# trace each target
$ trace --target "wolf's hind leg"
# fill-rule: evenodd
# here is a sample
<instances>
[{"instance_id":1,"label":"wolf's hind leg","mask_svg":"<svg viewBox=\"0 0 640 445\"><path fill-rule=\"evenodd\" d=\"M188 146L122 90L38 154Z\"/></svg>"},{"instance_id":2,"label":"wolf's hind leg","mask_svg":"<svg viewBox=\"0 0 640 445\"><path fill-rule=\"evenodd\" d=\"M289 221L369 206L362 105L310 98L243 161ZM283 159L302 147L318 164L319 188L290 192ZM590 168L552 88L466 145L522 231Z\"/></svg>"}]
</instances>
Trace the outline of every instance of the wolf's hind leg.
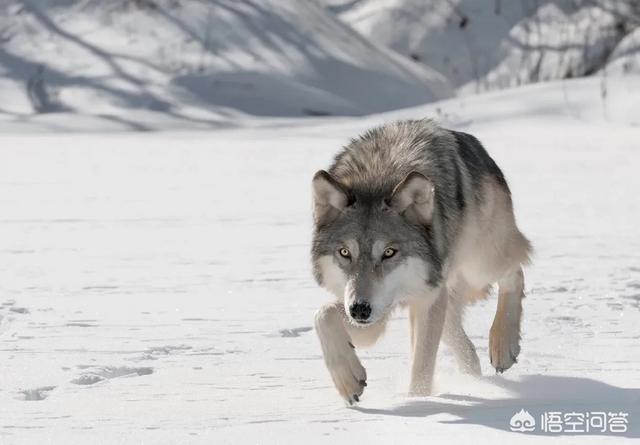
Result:
<instances>
[{"instance_id":1,"label":"wolf's hind leg","mask_svg":"<svg viewBox=\"0 0 640 445\"><path fill-rule=\"evenodd\" d=\"M366 385L366 372L356 354L355 349L345 325L346 319L341 304L336 302L322 306L315 314L315 328L321 343L325 362L336 387L341 396L350 404L358 401L363 392Z\"/></svg>"},{"instance_id":2,"label":"wolf's hind leg","mask_svg":"<svg viewBox=\"0 0 640 445\"><path fill-rule=\"evenodd\" d=\"M491 364L500 373L509 368L516 362L520 349L520 326L522 310L522 298L524 298L524 278L521 266L507 274L498 281L499 290L497 311L490 331L489 346Z\"/></svg>"},{"instance_id":3,"label":"wolf's hind leg","mask_svg":"<svg viewBox=\"0 0 640 445\"><path fill-rule=\"evenodd\" d=\"M476 376L481 376L481 369L476 349L464 330L462 323L462 308L449 304L447 310L443 334L443 342L450 348L454 355L459 367L462 372Z\"/></svg>"}]
</instances>

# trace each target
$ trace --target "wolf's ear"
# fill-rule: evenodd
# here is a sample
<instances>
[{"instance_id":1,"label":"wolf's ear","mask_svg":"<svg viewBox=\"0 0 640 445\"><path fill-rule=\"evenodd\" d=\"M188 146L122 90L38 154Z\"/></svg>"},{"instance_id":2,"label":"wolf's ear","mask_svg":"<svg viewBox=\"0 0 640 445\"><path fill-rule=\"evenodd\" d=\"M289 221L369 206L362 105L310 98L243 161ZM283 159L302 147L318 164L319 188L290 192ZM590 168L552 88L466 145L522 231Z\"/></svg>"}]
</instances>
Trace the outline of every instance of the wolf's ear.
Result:
<instances>
[{"instance_id":1,"label":"wolf's ear","mask_svg":"<svg viewBox=\"0 0 640 445\"><path fill-rule=\"evenodd\" d=\"M419 224L426 225L430 223L432 218L434 206L434 187L431 181L419 172L413 171L406 176L394 189L390 202L391 207L400 213L402 213L410 220Z\"/></svg>"},{"instance_id":2,"label":"wolf's ear","mask_svg":"<svg viewBox=\"0 0 640 445\"><path fill-rule=\"evenodd\" d=\"M344 190L330 174L323 170L320 170L314 175L312 183L313 193L313 213L315 223L320 226L328 223L334 220L347 205L348 201L347 195Z\"/></svg>"}]
</instances>

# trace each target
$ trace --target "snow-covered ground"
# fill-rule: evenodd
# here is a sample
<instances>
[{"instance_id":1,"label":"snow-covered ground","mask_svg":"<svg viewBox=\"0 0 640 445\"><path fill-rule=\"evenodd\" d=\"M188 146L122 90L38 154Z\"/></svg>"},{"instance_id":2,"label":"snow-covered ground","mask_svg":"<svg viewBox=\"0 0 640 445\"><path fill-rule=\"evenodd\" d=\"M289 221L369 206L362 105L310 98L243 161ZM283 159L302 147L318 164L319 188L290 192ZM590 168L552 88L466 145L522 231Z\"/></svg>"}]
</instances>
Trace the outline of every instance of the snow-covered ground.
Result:
<instances>
[{"instance_id":1,"label":"snow-covered ground","mask_svg":"<svg viewBox=\"0 0 640 445\"><path fill-rule=\"evenodd\" d=\"M0 143L0 443L452 443L603 443L640 438L640 176L640 78L609 79L607 103L599 99L600 78L544 84L361 118L274 120L236 129L153 133L113 132L107 127L91 128L91 133L32 133L29 125L1 125ZM483 379L460 376L446 347L441 350L436 374L437 396L421 399L408 398L408 330L406 314L398 311L385 338L372 349L359 351L369 375L369 384L359 406L346 408L331 384L312 325L313 311L328 298L312 281L308 257L311 226L309 180L351 136L372 125L394 118L434 116L446 125L476 134L503 168L512 187L519 225L536 247L535 263L528 269L522 351L518 365L496 377L487 358L488 331L495 308L495 297L471 308L465 324L482 357ZM509 419L523 408L539 419L542 412L628 412L629 424L627 433L545 435L539 430L520 434L509 430Z\"/></svg>"}]
</instances>

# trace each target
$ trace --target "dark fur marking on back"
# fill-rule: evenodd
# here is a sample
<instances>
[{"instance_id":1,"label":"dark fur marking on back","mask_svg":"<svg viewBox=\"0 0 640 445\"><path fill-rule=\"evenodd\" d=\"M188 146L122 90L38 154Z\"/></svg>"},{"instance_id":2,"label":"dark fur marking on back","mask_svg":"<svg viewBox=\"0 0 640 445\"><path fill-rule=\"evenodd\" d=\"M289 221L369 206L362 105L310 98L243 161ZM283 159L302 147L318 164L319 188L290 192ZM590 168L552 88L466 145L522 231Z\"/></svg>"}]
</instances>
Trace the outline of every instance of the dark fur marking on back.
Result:
<instances>
[{"instance_id":1,"label":"dark fur marking on back","mask_svg":"<svg viewBox=\"0 0 640 445\"><path fill-rule=\"evenodd\" d=\"M458 152L470 174L474 188L479 191L483 177L490 174L496 181L508 191L508 186L505 178L501 170L489 155L477 138L469 134L463 132L451 131L455 138L458 146Z\"/></svg>"},{"instance_id":2,"label":"dark fur marking on back","mask_svg":"<svg viewBox=\"0 0 640 445\"><path fill-rule=\"evenodd\" d=\"M455 176L456 193L455 197L457 206L460 211L463 211L466 205L466 202L464 194L462 172L460 171L460 167L457 162L454 162Z\"/></svg>"}]
</instances>

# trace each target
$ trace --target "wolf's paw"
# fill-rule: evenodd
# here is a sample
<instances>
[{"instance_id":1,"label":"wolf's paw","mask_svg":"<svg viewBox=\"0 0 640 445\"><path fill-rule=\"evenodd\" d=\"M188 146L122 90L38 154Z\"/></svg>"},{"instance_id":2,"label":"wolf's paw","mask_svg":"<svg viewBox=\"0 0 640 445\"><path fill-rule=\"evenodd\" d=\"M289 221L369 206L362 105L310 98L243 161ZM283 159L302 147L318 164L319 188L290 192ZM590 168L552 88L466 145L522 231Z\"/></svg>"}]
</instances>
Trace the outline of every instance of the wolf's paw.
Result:
<instances>
[{"instance_id":1,"label":"wolf's paw","mask_svg":"<svg viewBox=\"0 0 640 445\"><path fill-rule=\"evenodd\" d=\"M359 402L359 398L363 393L364 389L367 385L366 380L366 370L362 365L355 352L353 345L347 341L334 346L326 358L327 366L336 387L341 396L351 405L355 402Z\"/></svg>"},{"instance_id":2,"label":"wolf's paw","mask_svg":"<svg viewBox=\"0 0 640 445\"><path fill-rule=\"evenodd\" d=\"M498 324L494 322L490 331L489 348L491 364L499 374L510 368L515 363L517 363L517 358L520 352L520 337L518 325L510 325Z\"/></svg>"}]
</instances>

